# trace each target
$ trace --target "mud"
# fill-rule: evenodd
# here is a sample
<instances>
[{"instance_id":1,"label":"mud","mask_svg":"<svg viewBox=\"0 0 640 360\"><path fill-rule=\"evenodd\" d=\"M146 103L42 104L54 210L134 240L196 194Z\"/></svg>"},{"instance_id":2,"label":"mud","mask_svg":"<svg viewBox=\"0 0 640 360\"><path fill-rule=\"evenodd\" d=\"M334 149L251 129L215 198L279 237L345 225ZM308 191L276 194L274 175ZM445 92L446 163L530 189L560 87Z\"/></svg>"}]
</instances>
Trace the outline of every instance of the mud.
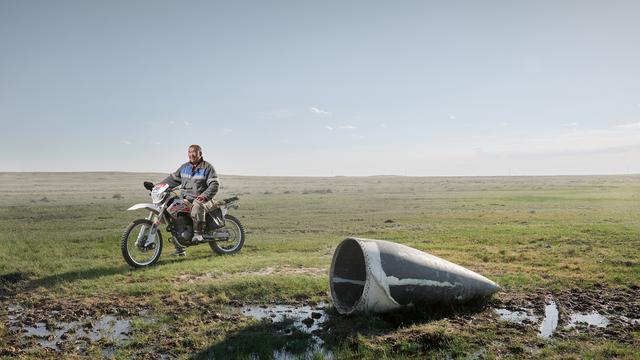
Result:
<instances>
[{"instance_id":1,"label":"mud","mask_svg":"<svg viewBox=\"0 0 640 360\"><path fill-rule=\"evenodd\" d=\"M302 298L297 306L249 305L236 298L222 304L217 303L207 294L174 293L155 297L155 305L151 305L142 297L108 297L73 300L28 296L0 301L0 330L4 326L0 356L25 356L38 349L49 354L65 353L83 355L83 346L89 346L91 351L102 351L102 357L116 356L121 347L137 358L174 358L190 347L182 343L185 332L200 328L208 337L224 336L226 328L242 325L249 317L277 322L286 317L292 319L296 329L312 334L311 344L303 357L319 352L330 358L328 347L359 344L357 333L367 337L373 345L382 343L400 346L409 339L418 339L430 347L438 348L439 341L446 345L448 339L431 339L422 329L441 317L414 318L387 316L345 318L336 314L324 304L308 304L308 298ZM551 339L577 339L588 342L606 339L628 344L637 344L637 334L640 329L640 288L622 288L594 287L589 289L576 288L555 292L540 289L528 293L508 291L498 294L486 305L476 310L446 315L446 323L458 334L462 334L488 353L515 354L509 347L531 354L541 351L547 342L536 340L537 335L544 339L548 330L544 323L548 320ZM156 316L156 310L171 317L157 332L159 342L151 347L132 348L128 345L138 331L130 321L140 324L142 320ZM577 316L572 323L572 315L600 315L609 322L589 325L589 321ZM487 342L482 335L485 330L500 333L499 340ZM185 323L180 320L186 314L199 314L195 323ZM292 354L278 350L272 355L277 358L295 358ZM521 321L499 321L501 314ZM2 281L13 282L22 281L23 275ZM318 292L317 296L328 298L327 292ZM494 309L505 309L500 314ZM262 269L263 274L273 270ZM555 311L558 319L553 321ZM117 321L126 321L117 325Z\"/></svg>"},{"instance_id":2,"label":"mud","mask_svg":"<svg viewBox=\"0 0 640 360\"><path fill-rule=\"evenodd\" d=\"M500 317L500 319L514 323L520 324L525 323L536 323L538 320L538 318L532 314L532 309L526 309L511 311L507 309L495 309L496 314Z\"/></svg>"},{"instance_id":3,"label":"mud","mask_svg":"<svg viewBox=\"0 0 640 360\"><path fill-rule=\"evenodd\" d=\"M640 323L638 319L640 312L640 290L631 288L613 289L597 286L589 289L574 288L554 293L550 293L540 290L532 294L502 293L493 301L494 313L500 318L520 327L537 330L539 336L543 338L556 337L564 338L577 336L586 331L595 338L601 337L626 343L633 343L634 339L633 332L637 332L640 327ZM516 316L521 313L535 316L535 322L529 315L524 322ZM511 314L512 319L501 314Z\"/></svg>"},{"instance_id":4,"label":"mud","mask_svg":"<svg viewBox=\"0 0 640 360\"><path fill-rule=\"evenodd\" d=\"M133 331L133 318L147 317L148 310L138 302L129 302L125 299L117 299L74 301L58 301L50 299L41 300L34 303L26 302L18 304L1 304L0 316L7 331L5 341L8 346L4 349L0 349L0 355L17 355L34 348L40 348L47 351L82 354L91 346L100 347L103 352L103 356L110 356L116 351L117 347L123 346L130 338Z\"/></svg>"},{"instance_id":5,"label":"mud","mask_svg":"<svg viewBox=\"0 0 640 360\"><path fill-rule=\"evenodd\" d=\"M313 334L322 329L322 325L327 319L327 315L324 309L327 305L324 303L320 303L314 306L308 305L301 306L287 305L258 305L246 306L241 309L242 314L258 320L266 320L274 322L280 322L286 319L293 320L293 326L299 330L306 333Z\"/></svg>"},{"instance_id":6,"label":"mud","mask_svg":"<svg viewBox=\"0 0 640 360\"><path fill-rule=\"evenodd\" d=\"M110 314L103 315L98 317L86 316L74 321L57 321L53 318L61 313L54 310L49 317L42 319L29 310L18 304L7 305L7 320L6 324L9 331L19 339L17 345L23 347L32 341L42 347L57 351L73 348L80 351L87 348L89 344L98 342L120 346L128 339L132 329L132 319Z\"/></svg>"},{"instance_id":7,"label":"mud","mask_svg":"<svg viewBox=\"0 0 640 360\"><path fill-rule=\"evenodd\" d=\"M303 358L306 359L313 359L317 354L321 354L324 359L333 359L333 355L331 351L323 347L324 342L320 336L323 331L323 326L328 318L325 309L328 305L322 302L315 305L305 305L301 306L287 305L257 305L245 306L240 310L243 315L262 321L282 322L287 319L292 320L292 325L298 330L305 333L311 334L311 342L303 354L293 354L284 350L276 350L273 354L273 358L278 360Z\"/></svg>"}]
</instances>

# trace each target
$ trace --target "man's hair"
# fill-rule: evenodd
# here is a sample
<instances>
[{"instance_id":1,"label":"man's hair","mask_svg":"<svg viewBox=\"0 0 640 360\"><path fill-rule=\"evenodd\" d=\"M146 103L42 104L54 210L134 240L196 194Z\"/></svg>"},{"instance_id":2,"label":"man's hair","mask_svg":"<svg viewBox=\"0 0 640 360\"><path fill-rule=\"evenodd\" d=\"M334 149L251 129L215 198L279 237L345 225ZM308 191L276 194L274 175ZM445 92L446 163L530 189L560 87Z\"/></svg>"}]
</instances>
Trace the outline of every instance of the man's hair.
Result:
<instances>
[{"instance_id":1,"label":"man's hair","mask_svg":"<svg viewBox=\"0 0 640 360\"><path fill-rule=\"evenodd\" d=\"M202 150L200 146L196 144L193 144L189 146L189 149L193 149L192 148L201 153L202 153Z\"/></svg>"}]
</instances>

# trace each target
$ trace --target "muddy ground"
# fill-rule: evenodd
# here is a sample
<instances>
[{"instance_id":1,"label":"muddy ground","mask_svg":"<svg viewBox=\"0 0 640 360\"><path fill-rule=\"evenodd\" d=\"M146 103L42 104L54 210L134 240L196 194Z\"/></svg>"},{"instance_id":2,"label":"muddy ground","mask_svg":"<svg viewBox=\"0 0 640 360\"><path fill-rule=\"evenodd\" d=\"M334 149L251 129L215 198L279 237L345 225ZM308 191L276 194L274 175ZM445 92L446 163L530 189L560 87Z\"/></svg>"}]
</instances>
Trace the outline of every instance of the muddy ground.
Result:
<instances>
[{"instance_id":1,"label":"muddy ground","mask_svg":"<svg viewBox=\"0 0 640 360\"><path fill-rule=\"evenodd\" d=\"M527 293L503 291L487 301L453 307L420 306L382 315L341 316L332 309L329 303L322 309L302 321L313 323L319 313L327 319L313 331L312 337L320 339L325 357L333 357L332 349L348 348L357 353L361 347L373 351L382 349L398 356L408 355L407 344L414 355L436 350L458 357L483 358L497 356L543 357L543 350L553 341L597 342L604 339L638 348L640 325L640 289L597 286L587 289L574 288L552 293L543 289ZM30 282L26 274L3 277L0 304L0 334L3 344L0 354L5 357L24 357L93 356L112 357L124 354L138 358L179 358L188 356L204 358L222 349L230 354L242 350L243 339L255 332L276 330L280 333L273 345L285 348L290 338L307 344L285 353L305 357L304 348L313 345L313 340L300 335L289 321L258 328L242 310L250 304L267 308L275 304L252 304L235 299L221 304L203 295L178 294L161 296L157 299L133 296L89 297L65 300L40 295L30 296ZM548 301L556 302L559 314L558 324L548 341L536 336ZM567 329L570 313L597 313L607 318L608 324L604 327L581 324ZM540 320L513 322L501 320L495 310L528 311ZM129 323L118 335L109 329L87 336L105 317ZM196 344L185 343L186 335L194 330L212 338L211 347L203 349ZM294 306L320 308L317 302L301 299ZM40 327L50 330L50 336L35 336L32 330ZM276 350L260 357L287 357ZM477 349L472 352L456 349L457 342L465 343L464 349ZM440 326L445 322L445 331L439 331L434 324ZM279 270L268 268L261 272L272 273ZM67 326L78 323L74 329ZM511 343L516 335L519 341Z\"/></svg>"}]
</instances>

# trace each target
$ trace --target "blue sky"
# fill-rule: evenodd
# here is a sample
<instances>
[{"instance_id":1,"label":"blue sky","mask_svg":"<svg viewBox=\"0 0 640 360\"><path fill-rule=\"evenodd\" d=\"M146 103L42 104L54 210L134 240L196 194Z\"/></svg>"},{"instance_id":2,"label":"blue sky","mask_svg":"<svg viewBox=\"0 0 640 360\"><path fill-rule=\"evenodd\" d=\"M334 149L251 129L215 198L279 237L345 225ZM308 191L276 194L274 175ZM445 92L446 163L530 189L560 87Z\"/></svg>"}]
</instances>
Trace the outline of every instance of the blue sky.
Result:
<instances>
[{"instance_id":1,"label":"blue sky","mask_svg":"<svg viewBox=\"0 0 640 360\"><path fill-rule=\"evenodd\" d=\"M332 175L511 175L640 173L640 21L640 2L634 1L188 1L0 1L0 171L84 171L97 170L170 172L185 160L188 144L201 143L205 156L222 174L327 176Z\"/></svg>"}]
</instances>

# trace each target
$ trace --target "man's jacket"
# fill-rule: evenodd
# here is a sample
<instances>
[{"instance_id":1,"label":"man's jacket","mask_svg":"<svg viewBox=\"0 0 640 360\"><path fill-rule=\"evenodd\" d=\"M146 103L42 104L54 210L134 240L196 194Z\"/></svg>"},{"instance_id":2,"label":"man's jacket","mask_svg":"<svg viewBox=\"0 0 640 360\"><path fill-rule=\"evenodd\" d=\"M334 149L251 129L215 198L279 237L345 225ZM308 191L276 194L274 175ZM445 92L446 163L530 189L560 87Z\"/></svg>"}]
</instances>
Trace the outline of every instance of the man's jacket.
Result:
<instances>
[{"instance_id":1,"label":"man's jacket","mask_svg":"<svg viewBox=\"0 0 640 360\"><path fill-rule=\"evenodd\" d=\"M184 164L173 173L161 182L170 185L171 188L181 185L181 195L191 201L200 195L204 196L208 200L212 200L219 188L219 182L215 170L211 164L201 159L201 162L195 166L188 162Z\"/></svg>"}]
</instances>

